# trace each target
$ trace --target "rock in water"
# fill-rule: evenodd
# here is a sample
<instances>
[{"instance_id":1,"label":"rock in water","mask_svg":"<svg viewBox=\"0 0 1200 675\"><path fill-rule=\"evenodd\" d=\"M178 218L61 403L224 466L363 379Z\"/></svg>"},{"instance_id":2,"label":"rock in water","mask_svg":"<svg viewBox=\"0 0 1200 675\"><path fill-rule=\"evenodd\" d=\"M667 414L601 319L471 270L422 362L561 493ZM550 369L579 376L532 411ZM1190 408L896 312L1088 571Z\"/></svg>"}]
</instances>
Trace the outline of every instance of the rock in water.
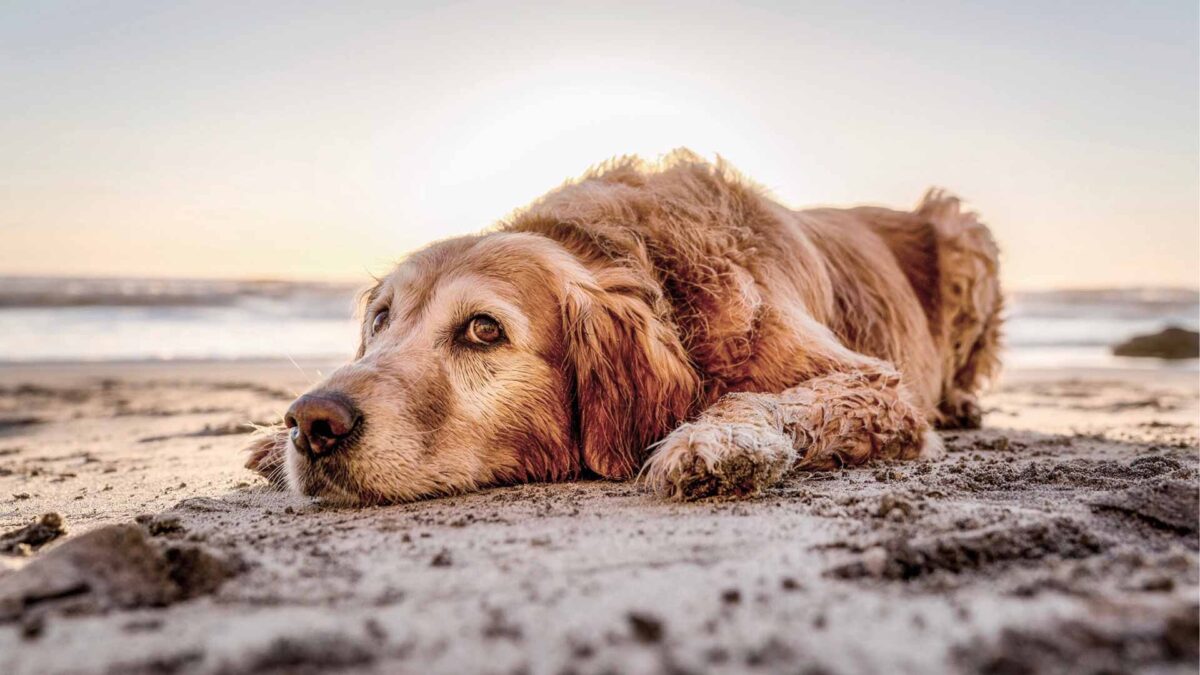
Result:
<instances>
[{"instance_id":1,"label":"rock in water","mask_svg":"<svg viewBox=\"0 0 1200 675\"><path fill-rule=\"evenodd\" d=\"M1127 341L1114 347L1113 352L1116 356L1145 357L1168 359L1200 358L1200 333L1176 327L1169 327L1159 333L1134 337Z\"/></svg>"}]
</instances>

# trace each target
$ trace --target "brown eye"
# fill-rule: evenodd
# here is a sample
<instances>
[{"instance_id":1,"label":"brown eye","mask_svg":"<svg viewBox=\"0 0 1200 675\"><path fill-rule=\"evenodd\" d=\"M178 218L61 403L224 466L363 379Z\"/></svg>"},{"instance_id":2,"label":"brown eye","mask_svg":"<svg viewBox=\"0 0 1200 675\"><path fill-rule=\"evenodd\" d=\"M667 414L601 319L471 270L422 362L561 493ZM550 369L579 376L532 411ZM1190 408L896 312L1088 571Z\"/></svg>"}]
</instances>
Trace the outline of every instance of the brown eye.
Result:
<instances>
[{"instance_id":1,"label":"brown eye","mask_svg":"<svg viewBox=\"0 0 1200 675\"><path fill-rule=\"evenodd\" d=\"M372 322L371 331L372 336L376 334L386 327L389 320L390 311L385 309L376 314Z\"/></svg>"},{"instance_id":2,"label":"brown eye","mask_svg":"<svg viewBox=\"0 0 1200 675\"><path fill-rule=\"evenodd\" d=\"M494 319L486 315L479 315L470 319L465 332L465 336L469 342L481 345L491 345L499 341L503 336L502 328Z\"/></svg>"}]
</instances>

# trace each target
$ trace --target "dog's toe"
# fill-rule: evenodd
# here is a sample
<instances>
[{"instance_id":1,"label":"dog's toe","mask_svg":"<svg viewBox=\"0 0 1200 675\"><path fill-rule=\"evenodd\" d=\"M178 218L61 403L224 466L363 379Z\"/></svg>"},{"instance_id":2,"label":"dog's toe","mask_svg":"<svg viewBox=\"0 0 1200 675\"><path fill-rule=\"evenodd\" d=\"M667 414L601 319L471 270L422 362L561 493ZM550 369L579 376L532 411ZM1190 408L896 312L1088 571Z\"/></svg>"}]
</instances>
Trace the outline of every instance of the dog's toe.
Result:
<instances>
[{"instance_id":1,"label":"dog's toe","mask_svg":"<svg viewBox=\"0 0 1200 675\"><path fill-rule=\"evenodd\" d=\"M983 410L972 397L963 397L954 404L943 403L941 410L943 418L939 424L939 428L951 430L970 430L982 428Z\"/></svg>"}]
</instances>

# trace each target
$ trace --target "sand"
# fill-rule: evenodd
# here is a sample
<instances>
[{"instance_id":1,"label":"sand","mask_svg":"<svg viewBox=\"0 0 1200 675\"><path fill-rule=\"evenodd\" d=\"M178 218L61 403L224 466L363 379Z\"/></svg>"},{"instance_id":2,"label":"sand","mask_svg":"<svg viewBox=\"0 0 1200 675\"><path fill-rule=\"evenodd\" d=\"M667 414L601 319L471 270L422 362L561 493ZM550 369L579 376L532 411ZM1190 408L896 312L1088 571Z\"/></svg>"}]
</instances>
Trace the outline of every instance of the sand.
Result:
<instances>
[{"instance_id":1,"label":"sand","mask_svg":"<svg viewBox=\"0 0 1200 675\"><path fill-rule=\"evenodd\" d=\"M0 555L0 673L177 673L407 672L418 673L982 672L993 673L1092 671L1195 672L1198 658L1198 386L1195 373L1178 371L1010 372L986 401L986 430L947 434L948 457L933 463L881 464L850 471L793 475L761 499L680 504L660 501L639 485L595 481L496 489L463 497L363 510L332 509L272 490L240 466L247 422L269 422L326 364L169 364L0 367L0 535L27 527L49 512L60 516L67 533L39 529L35 542Z\"/></svg>"}]
</instances>

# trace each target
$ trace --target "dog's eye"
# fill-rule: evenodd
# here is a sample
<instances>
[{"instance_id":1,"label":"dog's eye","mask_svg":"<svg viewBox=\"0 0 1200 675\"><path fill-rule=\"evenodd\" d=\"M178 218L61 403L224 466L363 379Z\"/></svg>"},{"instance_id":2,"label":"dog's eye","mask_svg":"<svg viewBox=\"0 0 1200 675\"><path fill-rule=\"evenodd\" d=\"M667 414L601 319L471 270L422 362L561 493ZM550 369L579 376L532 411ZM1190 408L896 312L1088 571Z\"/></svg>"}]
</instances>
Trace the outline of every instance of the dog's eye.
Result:
<instances>
[{"instance_id":1,"label":"dog's eye","mask_svg":"<svg viewBox=\"0 0 1200 675\"><path fill-rule=\"evenodd\" d=\"M503 336L503 331L499 323L491 317L486 315L479 315L474 317L468 322L465 333L467 340L473 343L481 345L489 345L497 343Z\"/></svg>"},{"instance_id":2,"label":"dog's eye","mask_svg":"<svg viewBox=\"0 0 1200 675\"><path fill-rule=\"evenodd\" d=\"M372 322L371 331L372 336L381 331L387 324L389 320L390 311L385 309L376 314Z\"/></svg>"}]
</instances>

